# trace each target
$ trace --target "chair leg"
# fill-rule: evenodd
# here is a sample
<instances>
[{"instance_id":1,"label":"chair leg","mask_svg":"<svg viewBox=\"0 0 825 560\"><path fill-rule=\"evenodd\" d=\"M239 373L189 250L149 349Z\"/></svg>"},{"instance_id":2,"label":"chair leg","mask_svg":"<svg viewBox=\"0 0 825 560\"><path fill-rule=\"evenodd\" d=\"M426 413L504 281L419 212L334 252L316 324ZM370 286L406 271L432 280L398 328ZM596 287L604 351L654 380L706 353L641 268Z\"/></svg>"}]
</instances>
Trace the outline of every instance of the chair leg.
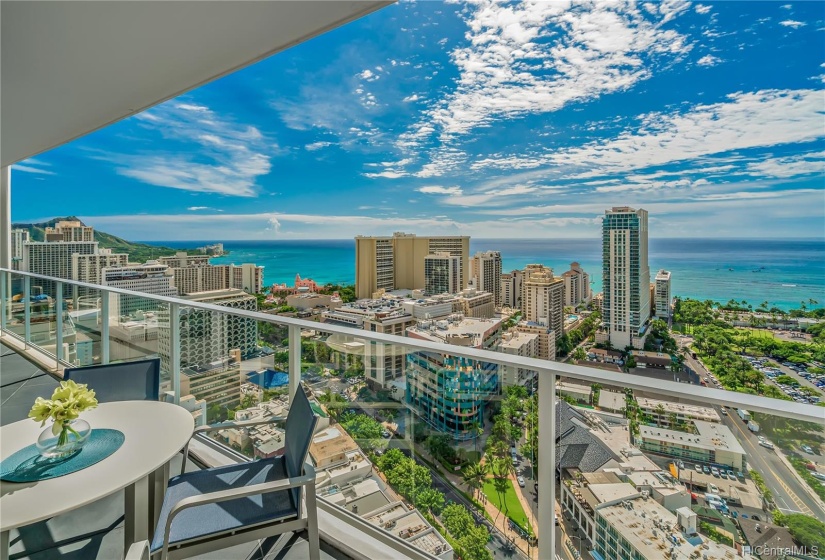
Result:
<instances>
[{"instance_id":1,"label":"chair leg","mask_svg":"<svg viewBox=\"0 0 825 560\"><path fill-rule=\"evenodd\" d=\"M316 497L314 480L305 486L306 490L306 511L308 527L309 557L310 560L320 560L320 545L318 521Z\"/></svg>"}]
</instances>

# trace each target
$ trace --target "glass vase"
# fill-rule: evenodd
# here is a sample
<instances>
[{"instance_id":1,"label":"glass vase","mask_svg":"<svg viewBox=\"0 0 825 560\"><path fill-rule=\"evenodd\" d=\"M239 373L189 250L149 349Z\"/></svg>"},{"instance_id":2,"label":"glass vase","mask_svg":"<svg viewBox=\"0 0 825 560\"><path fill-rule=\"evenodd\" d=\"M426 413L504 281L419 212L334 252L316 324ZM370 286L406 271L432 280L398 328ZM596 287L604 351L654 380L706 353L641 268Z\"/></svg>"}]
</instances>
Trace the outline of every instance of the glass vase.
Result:
<instances>
[{"instance_id":1,"label":"glass vase","mask_svg":"<svg viewBox=\"0 0 825 560\"><path fill-rule=\"evenodd\" d=\"M41 456L48 459L60 459L65 458L79 451L85 444L88 440L92 430L88 422L79 418L62 424L64 425L56 437L54 434L52 427L45 429L38 438L36 445Z\"/></svg>"}]
</instances>

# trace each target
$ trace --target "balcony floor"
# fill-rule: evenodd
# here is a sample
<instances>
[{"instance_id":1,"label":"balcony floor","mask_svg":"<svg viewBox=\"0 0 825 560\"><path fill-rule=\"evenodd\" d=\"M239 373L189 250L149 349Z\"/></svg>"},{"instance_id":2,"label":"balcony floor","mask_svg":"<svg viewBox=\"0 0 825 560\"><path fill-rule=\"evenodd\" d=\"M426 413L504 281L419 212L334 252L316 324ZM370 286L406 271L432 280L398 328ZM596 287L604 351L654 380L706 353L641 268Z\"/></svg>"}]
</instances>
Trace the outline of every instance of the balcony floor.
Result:
<instances>
[{"instance_id":1,"label":"balcony floor","mask_svg":"<svg viewBox=\"0 0 825 560\"><path fill-rule=\"evenodd\" d=\"M38 560L121 560L124 554L123 520L124 498L121 492L92 504L44 522L31 525L10 533L10 559L15 560L25 559ZM4 425L25 419L36 397L49 397L57 384L57 380L4 344L0 344L0 424ZM261 543L251 543L196 557L205 560L304 560L310 556L305 535L288 533ZM322 542L321 560L347 560L348 556ZM172 461L171 472L179 472L182 454ZM186 471L200 468L190 461Z\"/></svg>"}]
</instances>

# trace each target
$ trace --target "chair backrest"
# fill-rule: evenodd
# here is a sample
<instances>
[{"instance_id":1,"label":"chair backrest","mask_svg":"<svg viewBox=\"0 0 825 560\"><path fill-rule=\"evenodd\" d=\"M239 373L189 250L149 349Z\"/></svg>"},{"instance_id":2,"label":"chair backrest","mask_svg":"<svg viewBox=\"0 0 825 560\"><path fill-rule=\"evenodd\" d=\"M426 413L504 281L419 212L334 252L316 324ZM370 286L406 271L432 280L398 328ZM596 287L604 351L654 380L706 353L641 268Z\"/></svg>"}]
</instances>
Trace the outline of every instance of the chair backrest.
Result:
<instances>
[{"instance_id":1,"label":"chair backrest","mask_svg":"<svg viewBox=\"0 0 825 560\"><path fill-rule=\"evenodd\" d=\"M102 403L131 400L159 400L160 361L159 357L151 359L77 368L65 369L63 375L64 380L73 380L77 383L87 384L89 388L95 391L97 400Z\"/></svg>"},{"instance_id":2,"label":"chair backrest","mask_svg":"<svg viewBox=\"0 0 825 560\"><path fill-rule=\"evenodd\" d=\"M294 477L302 474L302 468L307 456L318 418L314 413L304 390L300 386L291 400L285 426L285 442L284 461L288 477ZM300 487L292 490L294 503L300 505Z\"/></svg>"}]
</instances>

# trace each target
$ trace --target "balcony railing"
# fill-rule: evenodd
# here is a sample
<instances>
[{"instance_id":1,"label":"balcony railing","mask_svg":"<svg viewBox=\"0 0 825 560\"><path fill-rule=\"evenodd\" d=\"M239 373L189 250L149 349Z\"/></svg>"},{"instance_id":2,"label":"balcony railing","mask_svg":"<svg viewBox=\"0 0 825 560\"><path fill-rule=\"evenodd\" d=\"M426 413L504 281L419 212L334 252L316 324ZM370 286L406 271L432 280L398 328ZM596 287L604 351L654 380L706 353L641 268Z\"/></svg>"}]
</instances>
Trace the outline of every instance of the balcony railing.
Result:
<instances>
[{"instance_id":1,"label":"balcony railing","mask_svg":"<svg viewBox=\"0 0 825 560\"><path fill-rule=\"evenodd\" d=\"M0 317L0 333L9 345L46 356L57 375L63 368L161 356L163 392L169 400L187 407L203 423L276 410L302 384L313 390L331 424L340 423L355 441L361 456L317 445L315 462L329 460L320 493L359 523L373 522L430 556L440 557L462 543L441 514L442 504L421 499L422 487L393 474L386 457L388 448L399 448L427 472L427 484L469 510L477 525L486 526L491 535L489 550L540 558L566 558L571 550L600 549L594 514L626 531L608 498L593 488L605 480L626 482L670 511L688 485L701 506L712 488L750 513L775 508L825 519L825 507L810 483L799 470L798 442L822 437L824 409L816 406L601 369L380 333L249 310L243 301L227 297L225 305L152 295L0 268L0 290L4 304ZM619 393L614 402L638 394L674 402L699 404L719 412L729 406L732 414L718 416L725 433L718 437L672 432L669 428L641 429L649 418L628 406L608 409L596 402L578 408L559 404L556 382L556 378ZM249 457L277 454L280 434L274 429L258 431L228 430L217 438ZM762 447L734 413L733 408L758 413L771 435L792 434L779 454ZM498 371L503 366L537 373L537 384L514 406ZM592 475L591 467L607 478L589 480L573 500L563 499L571 477ZM713 537L730 533L728 523L699 508L701 522L714 525ZM468 466L483 462L495 468L476 482L462 475ZM729 466L735 474L724 479L703 473L702 466ZM670 472L681 480L668 489L665 478L644 478L650 471ZM512 455L511 446L524 463L515 472L500 459ZM555 528L557 493L563 518L560 528ZM538 446L530 446L529 437L538 427ZM380 497L365 480L371 477L381 489ZM411 510L414 504L420 513L420 524ZM397 498L408 511L391 505ZM438 391L451 386L450 396ZM577 441L566 439L575 430ZM503 424L513 429L502 435Z\"/></svg>"}]
</instances>

